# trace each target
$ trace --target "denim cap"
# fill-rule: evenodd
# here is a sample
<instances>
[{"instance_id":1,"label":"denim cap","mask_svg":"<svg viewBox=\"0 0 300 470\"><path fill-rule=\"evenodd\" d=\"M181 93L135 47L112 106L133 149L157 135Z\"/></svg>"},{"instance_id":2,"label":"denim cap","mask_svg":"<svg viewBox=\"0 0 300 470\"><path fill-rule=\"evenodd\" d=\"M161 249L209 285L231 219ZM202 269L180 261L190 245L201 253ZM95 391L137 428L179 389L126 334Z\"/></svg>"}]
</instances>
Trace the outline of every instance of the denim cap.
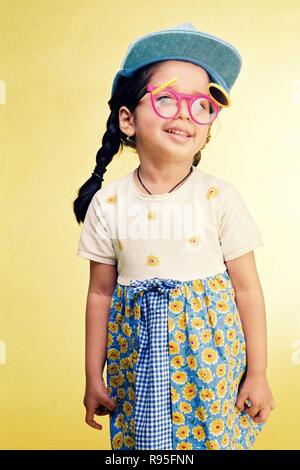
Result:
<instances>
[{"instance_id":1,"label":"denim cap","mask_svg":"<svg viewBox=\"0 0 300 470\"><path fill-rule=\"evenodd\" d=\"M111 95L114 94L120 76L131 77L139 68L152 63L168 60L181 60L193 63L200 66L205 69L209 76L210 80L223 88L228 95L239 74L242 63L242 59L240 54L234 46L222 39L205 32L198 31L191 23L187 22L172 28L166 29L153 32L138 38L130 44L121 65L120 69L114 78ZM220 103L224 103L228 101L225 95L217 88L212 87L210 89L211 97L215 93L216 100Z\"/></svg>"}]
</instances>

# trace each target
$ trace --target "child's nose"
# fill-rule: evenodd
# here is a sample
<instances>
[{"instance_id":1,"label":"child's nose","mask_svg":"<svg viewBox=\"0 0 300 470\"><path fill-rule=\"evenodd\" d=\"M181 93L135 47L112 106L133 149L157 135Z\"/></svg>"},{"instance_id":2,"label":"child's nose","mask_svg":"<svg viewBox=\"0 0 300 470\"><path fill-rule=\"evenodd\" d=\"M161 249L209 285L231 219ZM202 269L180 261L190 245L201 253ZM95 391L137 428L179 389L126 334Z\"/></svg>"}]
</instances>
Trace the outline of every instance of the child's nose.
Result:
<instances>
[{"instance_id":1,"label":"child's nose","mask_svg":"<svg viewBox=\"0 0 300 470\"><path fill-rule=\"evenodd\" d=\"M188 117L190 118L191 117L189 111L189 101L186 99L182 99L181 102L181 106L178 115L180 115L185 118Z\"/></svg>"}]
</instances>

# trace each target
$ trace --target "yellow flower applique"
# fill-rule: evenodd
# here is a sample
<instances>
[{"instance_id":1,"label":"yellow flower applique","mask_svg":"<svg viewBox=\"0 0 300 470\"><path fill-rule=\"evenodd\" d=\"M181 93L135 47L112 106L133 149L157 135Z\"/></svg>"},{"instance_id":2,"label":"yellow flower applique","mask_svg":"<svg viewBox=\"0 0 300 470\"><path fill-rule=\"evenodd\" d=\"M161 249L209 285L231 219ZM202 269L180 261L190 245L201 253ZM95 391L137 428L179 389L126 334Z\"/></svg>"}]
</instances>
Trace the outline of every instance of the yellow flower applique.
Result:
<instances>
[{"instance_id":1,"label":"yellow flower applique","mask_svg":"<svg viewBox=\"0 0 300 470\"><path fill-rule=\"evenodd\" d=\"M146 264L149 266L155 266L159 265L160 262L158 257L152 254L150 254L147 258Z\"/></svg>"},{"instance_id":2,"label":"yellow flower applique","mask_svg":"<svg viewBox=\"0 0 300 470\"><path fill-rule=\"evenodd\" d=\"M150 220L154 220L158 218L157 212L155 212L149 211L147 215L149 221Z\"/></svg>"},{"instance_id":3,"label":"yellow flower applique","mask_svg":"<svg viewBox=\"0 0 300 470\"><path fill-rule=\"evenodd\" d=\"M199 236L193 236L195 237L191 237L187 240L190 246L195 247L199 246L201 243L201 237Z\"/></svg>"},{"instance_id":4,"label":"yellow flower applique","mask_svg":"<svg viewBox=\"0 0 300 470\"><path fill-rule=\"evenodd\" d=\"M203 427L199 425L198 425L192 429L193 435L194 433L194 438L198 440L199 441L204 440L205 436L205 433Z\"/></svg>"},{"instance_id":5,"label":"yellow flower applique","mask_svg":"<svg viewBox=\"0 0 300 470\"><path fill-rule=\"evenodd\" d=\"M179 394L176 390L175 388L171 387L171 399L172 403L176 403L177 402L179 398Z\"/></svg>"},{"instance_id":6,"label":"yellow flower applique","mask_svg":"<svg viewBox=\"0 0 300 470\"><path fill-rule=\"evenodd\" d=\"M176 412L174 413L173 414L173 423L176 424L183 424L184 422L184 415L182 413Z\"/></svg>"},{"instance_id":7,"label":"yellow flower applique","mask_svg":"<svg viewBox=\"0 0 300 470\"><path fill-rule=\"evenodd\" d=\"M218 435L222 433L224 429L224 424L222 420L220 419L216 419L211 423L210 428L211 433L215 435Z\"/></svg>"},{"instance_id":8,"label":"yellow flower applique","mask_svg":"<svg viewBox=\"0 0 300 470\"><path fill-rule=\"evenodd\" d=\"M183 303L180 301L171 301L169 305L170 310L174 313L178 313L182 311L183 309Z\"/></svg>"},{"instance_id":9,"label":"yellow flower applique","mask_svg":"<svg viewBox=\"0 0 300 470\"><path fill-rule=\"evenodd\" d=\"M185 413L190 413L192 409L190 404L187 402L181 402L179 406L180 411L184 412Z\"/></svg>"},{"instance_id":10,"label":"yellow flower applique","mask_svg":"<svg viewBox=\"0 0 300 470\"><path fill-rule=\"evenodd\" d=\"M177 368L181 367L183 363L183 357L179 355L180 356L175 356L172 360L172 362L171 362L174 367Z\"/></svg>"},{"instance_id":11,"label":"yellow flower applique","mask_svg":"<svg viewBox=\"0 0 300 470\"><path fill-rule=\"evenodd\" d=\"M226 302L222 301L220 301L216 303L216 309L221 312L224 313L228 311L229 311L228 303L227 305Z\"/></svg>"},{"instance_id":12,"label":"yellow flower applique","mask_svg":"<svg viewBox=\"0 0 300 470\"><path fill-rule=\"evenodd\" d=\"M187 378L187 374L185 372L181 372L177 371L179 372L174 372L172 375L172 380L177 383L180 384L182 384L186 382Z\"/></svg>"},{"instance_id":13,"label":"yellow flower applique","mask_svg":"<svg viewBox=\"0 0 300 470\"><path fill-rule=\"evenodd\" d=\"M197 311L201 310L202 306L201 304L201 300L198 298L196 297L191 300L191 306L194 311Z\"/></svg>"},{"instance_id":14,"label":"yellow flower applique","mask_svg":"<svg viewBox=\"0 0 300 470\"><path fill-rule=\"evenodd\" d=\"M204 287L202 281L198 280L193 280L192 285L194 291L195 289L195 292L199 293L203 293L204 291Z\"/></svg>"},{"instance_id":15,"label":"yellow flower applique","mask_svg":"<svg viewBox=\"0 0 300 470\"><path fill-rule=\"evenodd\" d=\"M178 444L176 449L179 450L192 450L192 444L189 442L184 441Z\"/></svg>"},{"instance_id":16,"label":"yellow flower applique","mask_svg":"<svg viewBox=\"0 0 300 470\"><path fill-rule=\"evenodd\" d=\"M206 195L207 199L213 198L217 196L219 193L219 191L217 187L215 186L211 186L208 190Z\"/></svg>"},{"instance_id":17,"label":"yellow flower applique","mask_svg":"<svg viewBox=\"0 0 300 470\"><path fill-rule=\"evenodd\" d=\"M106 200L107 203L110 204L116 204L117 202L117 195L110 195L112 196L108 196Z\"/></svg>"},{"instance_id":18,"label":"yellow flower applique","mask_svg":"<svg viewBox=\"0 0 300 470\"><path fill-rule=\"evenodd\" d=\"M209 279L208 284L209 284L209 288L213 291L216 292L220 289L220 285L218 281L214 279Z\"/></svg>"},{"instance_id":19,"label":"yellow flower applique","mask_svg":"<svg viewBox=\"0 0 300 470\"><path fill-rule=\"evenodd\" d=\"M182 426L177 430L176 435L176 436L180 438L181 439L183 439L187 437L189 433L189 429L188 426Z\"/></svg>"},{"instance_id":20,"label":"yellow flower applique","mask_svg":"<svg viewBox=\"0 0 300 470\"><path fill-rule=\"evenodd\" d=\"M112 444L113 449L120 449L121 446L123 441L123 436L121 432L119 432L114 436Z\"/></svg>"},{"instance_id":21,"label":"yellow flower applique","mask_svg":"<svg viewBox=\"0 0 300 470\"><path fill-rule=\"evenodd\" d=\"M193 383L186 383L188 384L184 387L183 392L182 392L185 399L190 400L196 396L197 388L195 384Z\"/></svg>"}]
</instances>

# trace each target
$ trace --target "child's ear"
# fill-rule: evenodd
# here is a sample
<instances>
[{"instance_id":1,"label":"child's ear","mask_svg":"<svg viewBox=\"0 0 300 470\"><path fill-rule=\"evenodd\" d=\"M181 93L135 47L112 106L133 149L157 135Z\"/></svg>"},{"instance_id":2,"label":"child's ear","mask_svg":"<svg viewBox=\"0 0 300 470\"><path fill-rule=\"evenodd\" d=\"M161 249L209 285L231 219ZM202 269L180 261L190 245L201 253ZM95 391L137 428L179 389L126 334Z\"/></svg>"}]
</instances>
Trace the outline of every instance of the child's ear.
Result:
<instances>
[{"instance_id":1,"label":"child's ear","mask_svg":"<svg viewBox=\"0 0 300 470\"><path fill-rule=\"evenodd\" d=\"M134 114L125 106L121 106L119 110L119 126L121 131L125 134L129 135L133 135L135 132L134 118Z\"/></svg>"}]
</instances>

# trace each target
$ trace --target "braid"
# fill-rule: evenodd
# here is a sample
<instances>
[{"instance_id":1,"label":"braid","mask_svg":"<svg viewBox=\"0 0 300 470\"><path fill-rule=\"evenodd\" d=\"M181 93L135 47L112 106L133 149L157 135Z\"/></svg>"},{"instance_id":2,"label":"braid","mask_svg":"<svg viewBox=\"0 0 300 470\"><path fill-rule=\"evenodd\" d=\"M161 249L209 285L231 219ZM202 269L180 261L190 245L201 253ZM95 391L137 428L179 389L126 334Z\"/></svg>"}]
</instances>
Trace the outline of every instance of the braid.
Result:
<instances>
[{"instance_id":1,"label":"braid","mask_svg":"<svg viewBox=\"0 0 300 470\"><path fill-rule=\"evenodd\" d=\"M102 145L96 155L96 165L90 178L82 185L78 191L77 197L73 203L73 209L78 223L83 222L90 203L95 193L102 187L103 175L106 171L107 167L112 160L114 155L125 146L135 148L135 142L130 143L120 129L119 124L119 110L122 105L127 106L132 113L138 104L137 95L148 83L155 70L159 67L160 63L151 63L137 70L132 77L120 77L117 87L113 95L108 102L111 112L107 121L107 129L102 138Z\"/></svg>"},{"instance_id":2,"label":"braid","mask_svg":"<svg viewBox=\"0 0 300 470\"><path fill-rule=\"evenodd\" d=\"M117 109L113 108L107 121L107 129L102 138L102 145L96 155L96 165L91 177L79 188L77 197L73 203L73 209L78 223L83 222L89 205L95 193L102 187L103 175L107 170L106 168L112 160L114 155L118 152L120 145L120 133Z\"/></svg>"}]
</instances>

